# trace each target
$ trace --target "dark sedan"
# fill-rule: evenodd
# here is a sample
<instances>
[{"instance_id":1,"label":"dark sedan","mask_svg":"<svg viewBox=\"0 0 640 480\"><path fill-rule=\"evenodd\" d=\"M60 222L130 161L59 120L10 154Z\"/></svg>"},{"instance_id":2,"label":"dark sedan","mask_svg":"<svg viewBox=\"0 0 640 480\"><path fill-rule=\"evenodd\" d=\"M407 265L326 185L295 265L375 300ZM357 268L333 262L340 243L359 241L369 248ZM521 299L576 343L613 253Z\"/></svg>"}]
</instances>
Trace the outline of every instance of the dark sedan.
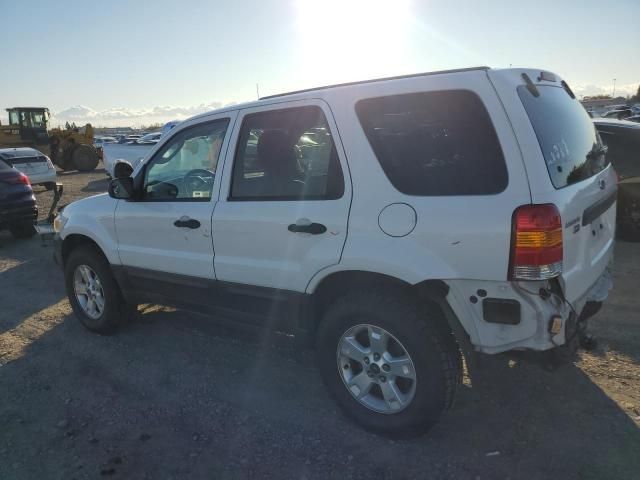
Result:
<instances>
[{"instance_id":1,"label":"dark sedan","mask_svg":"<svg viewBox=\"0 0 640 480\"><path fill-rule=\"evenodd\" d=\"M38 212L35 198L28 177L0 159L0 229L8 228L15 238L27 238L32 236L36 233L35 226Z\"/></svg>"},{"instance_id":2,"label":"dark sedan","mask_svg":"<svg viewBox=\"0 0 640 480\"><path fill-rule=\"evenodd\" d=\"M607 158L612 164L619 176L620 180L618 184L618 203L617 220L622 237L629 240L640 241L640 123L612 119L598 118L593 121L603 141L608 146Z\"/></svg>"}]
</instances>

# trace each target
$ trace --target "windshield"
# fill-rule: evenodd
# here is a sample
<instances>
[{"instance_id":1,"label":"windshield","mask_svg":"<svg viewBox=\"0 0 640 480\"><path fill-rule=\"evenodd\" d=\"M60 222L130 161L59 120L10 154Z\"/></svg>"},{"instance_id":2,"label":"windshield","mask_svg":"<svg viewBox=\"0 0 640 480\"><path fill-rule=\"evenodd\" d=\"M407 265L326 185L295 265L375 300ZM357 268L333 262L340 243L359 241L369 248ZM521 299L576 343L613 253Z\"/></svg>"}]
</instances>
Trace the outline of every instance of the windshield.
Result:
<instances>
[{"instance_id":1,"label":"windshield","mask_svg":"<svg viewBox=\"0 0 640 480\"><path fill-rule=\"evenodd\" d=\"M44 111L27 111L29 110L20 112L19 117L17 112L10 112L9 115L10 124L21 124L22 127L27 127L39 129L43 129L46 128L46 122L47 120Z\"/></svg>"},{"instance_id":2,"label":"windshield","mask_svg":"<svg viewBox=\"0 0 640 480\"><path fill-rule=\"evenodd\" d=\"M608 164L605 154L606 150L600 139L591 120L581 104L562 87L550 86L537 86L540 95L536 97L523 85L518 87L517 91L532 124L542 151L552 183L558 189L584 180L603 170Z\"/></svg>"}]
</instances>

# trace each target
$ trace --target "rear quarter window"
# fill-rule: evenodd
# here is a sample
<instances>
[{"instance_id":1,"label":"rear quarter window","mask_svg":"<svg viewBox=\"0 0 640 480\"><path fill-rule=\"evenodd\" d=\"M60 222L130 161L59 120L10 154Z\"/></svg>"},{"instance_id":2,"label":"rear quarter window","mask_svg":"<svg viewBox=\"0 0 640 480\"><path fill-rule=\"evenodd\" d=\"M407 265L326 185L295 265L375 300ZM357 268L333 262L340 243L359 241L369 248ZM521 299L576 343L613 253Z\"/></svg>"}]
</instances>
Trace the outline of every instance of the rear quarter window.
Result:
<instances>
[{"instance_id":1,"label":"rear quarter window","mask_svg":"<svg viewBox=\"0 0 640 480\"><path fill-rule=\"evenodd\" d=\"M356 105L356 112L368 140L383 170L396 189L405 194L419 196L485 195L498 194L507 187L508 174L500 144L488 113L479 97L472 92L464 90L450 90L396 95L361 100Z\"/></svg>"}]
</instances>

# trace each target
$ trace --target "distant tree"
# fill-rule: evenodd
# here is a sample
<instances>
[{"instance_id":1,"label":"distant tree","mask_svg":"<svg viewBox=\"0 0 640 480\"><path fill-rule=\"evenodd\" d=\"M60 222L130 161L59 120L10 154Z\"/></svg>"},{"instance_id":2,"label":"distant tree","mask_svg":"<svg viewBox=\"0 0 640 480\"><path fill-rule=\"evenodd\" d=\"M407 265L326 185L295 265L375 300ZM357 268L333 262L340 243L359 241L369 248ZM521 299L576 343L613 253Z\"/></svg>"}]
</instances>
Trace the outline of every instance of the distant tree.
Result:
<instances>
[{"instance_id":1,"label":"distant tree","mask_svg":"<svg viewBox=\"0 0 640 480\"><path fill-rule=\"evenodd\" d=\"M593 96L586 96L585 95L584 100L593 100L605 99L609 99L613 98L609 95L595 95Z\"/></svg>"},{"instance_id":2,"label":"distant tree","mask_svg":"<svg viewBox=\"0 0 640 480\"><path fill-rule=\"evenodd\" d=\"M153 123L149 125L142 125L140 126L140 130L145 131L154 131L159 130L162 128L163 124L159 123Z\"/></svg>"},{"instance_id":3,"label":"distant tree","mask_svg":"<svg viewBox=\"0 0 640 480\"><path fill-rule=\"evenodd\" d=\"M637 91L635 95L630 98L630 100L636 102L640 102L640 86L639 84Z\"/></svg>"}]
</instances>

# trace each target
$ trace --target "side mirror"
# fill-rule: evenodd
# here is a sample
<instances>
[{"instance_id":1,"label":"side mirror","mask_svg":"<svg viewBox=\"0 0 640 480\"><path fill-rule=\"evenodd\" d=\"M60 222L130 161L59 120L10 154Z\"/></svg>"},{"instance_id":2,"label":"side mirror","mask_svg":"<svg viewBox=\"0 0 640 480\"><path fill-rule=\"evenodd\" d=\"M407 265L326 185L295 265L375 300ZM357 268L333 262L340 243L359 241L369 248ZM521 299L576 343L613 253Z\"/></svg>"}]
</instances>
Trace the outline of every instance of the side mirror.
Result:
<instances>
[{"instance_id":1,"label":"side mirror","mask_svg":"<svg viewBox=\"0 0 640 480\"><path fill-rule=\"evenodd\" d=\"M120 177L122 178L117 178L111 181L109 185L108 192L110 197L117 199L129 199L133 198L134 194L133 178L129 177Z\"/></svg>"},{"instance_id":2,"label":"side mirror","mask_svg":"<svg viewBox=\"0 0 640 480\"><path fill-rule=\"evenodd\" d=\"M132 165L128 162L124 161L119 161L114 168L114 177L117 178L128 177L132 174L134 170Z\"/></svg>"}]
</instances>

